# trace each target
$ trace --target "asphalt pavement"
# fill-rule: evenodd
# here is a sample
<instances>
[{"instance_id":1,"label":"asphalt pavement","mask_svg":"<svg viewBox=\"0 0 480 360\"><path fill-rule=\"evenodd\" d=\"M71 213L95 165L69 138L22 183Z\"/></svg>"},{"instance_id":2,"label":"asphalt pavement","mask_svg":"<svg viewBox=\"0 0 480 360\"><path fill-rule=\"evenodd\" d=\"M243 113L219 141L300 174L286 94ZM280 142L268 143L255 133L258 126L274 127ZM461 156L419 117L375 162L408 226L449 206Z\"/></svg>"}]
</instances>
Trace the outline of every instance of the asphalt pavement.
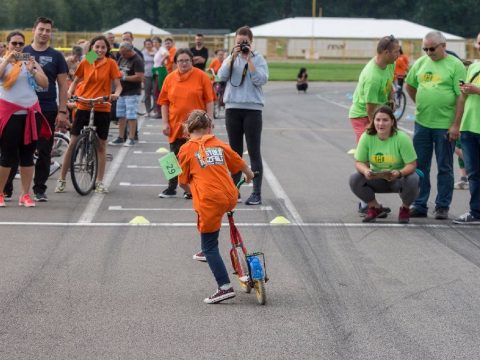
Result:
<instances>
[{"instance_id":1,"label":"asphalt pavement","mask_svg":"<svg viewBox=\"0 0 480 360\"><path fill-rule=\"evenodd\" d=\"M396 223L400 200L397 194L383 194L380 201L393 209L389 217L374 224L363 224L357 213L357 203L348 186L348 176L354 171L353 158L348 152L354 147L354 135L347 116L355 83L311 83L308 93L297 94L294 83L278 82L265 86L267 102L264 113L262 154L265 166L262 207L239 204L234 217L249 250L265 252L270 281L266 285L267 305L257 305L254 294L244 294L235 282L236 298L213 306L201 302L215 290L215 283L207 265L191 259L201 246L190 201L180 195L170 200L156 197L166 185L157 160L168 146L161 132L161 120L141 117L140 143L133 147L108 147L114 158L108 163L106 180L111 193L79 196L68 181L66 194L54 194L56 174L48 182L49 203L39 203L35 209L19 208L15 201L0 211L0 359L377 359L402 360L479 359L480 311L480 239L478 226L453 226L450 221L434 220L430 212L428 219L412 219L408 226ZM467 210L469 192L455 190L450 217L458 216ZM229 231L226 223L220 234L221 251L228 268ZM400 124L407 132L413 130L414 109L410 103ZM216 120L216 134L226 141L224 118ZM245 200L251 192L251 186L240 189Z\"/></svg>"}]
</instances>

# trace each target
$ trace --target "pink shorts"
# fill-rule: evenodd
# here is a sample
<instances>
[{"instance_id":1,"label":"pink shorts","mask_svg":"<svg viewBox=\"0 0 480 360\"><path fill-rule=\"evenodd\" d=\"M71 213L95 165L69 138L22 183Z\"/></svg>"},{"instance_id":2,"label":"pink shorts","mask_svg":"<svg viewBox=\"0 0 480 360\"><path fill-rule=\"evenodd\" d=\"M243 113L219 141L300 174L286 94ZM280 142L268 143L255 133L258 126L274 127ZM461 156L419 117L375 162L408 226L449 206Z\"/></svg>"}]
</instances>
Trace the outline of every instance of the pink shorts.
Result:
<instances>
[{"instance_id":1,"label":"pink shorts","mask_svg":"<svg viewBox=\"0 0 480 360\"><path fill-rule=\"evenodd\" d=\"M361 136L369 124L369 120L368 116L366 117L356 118L352 118L350 119L356 138L357 145L359 141Z\"/></svg>"}]
</instances>

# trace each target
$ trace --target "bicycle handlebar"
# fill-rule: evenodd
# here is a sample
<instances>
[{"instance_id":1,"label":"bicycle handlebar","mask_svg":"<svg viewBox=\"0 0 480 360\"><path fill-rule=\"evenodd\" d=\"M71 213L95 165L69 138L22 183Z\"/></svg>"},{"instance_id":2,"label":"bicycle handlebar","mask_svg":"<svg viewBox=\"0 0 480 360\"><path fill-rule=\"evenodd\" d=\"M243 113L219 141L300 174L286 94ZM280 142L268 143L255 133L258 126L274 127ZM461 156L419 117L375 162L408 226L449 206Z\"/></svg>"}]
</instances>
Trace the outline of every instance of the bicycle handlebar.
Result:
<instances>
[{"instance_id":1,"label":"bicycle handlebar","mask_svg":"<svg viewBox=\"0 0 480 360\"><path fill-rule=\"evenodd\" d=\"M245 177L241 177L243 178L236 184L237 189L241 189L239 188L246 182L246 178ZM260 172L259 171L255 171L254 174L254 176L252 180L256 178L256 177L260 175Z\"/></svg>"},{"instance_id":2,"label":"bicycle handlebar","mask_svg":"<svg viewBox=\"0 0 480 360\"><path fill-rule=\"evenodd\" d=\"M85 98L78 96L72 96L71 100L90 104L99 103L108 103L107 100L109 100L109 96L103 96L95 98L89 99L90 98Z\"/></svg>"}]
</instances>

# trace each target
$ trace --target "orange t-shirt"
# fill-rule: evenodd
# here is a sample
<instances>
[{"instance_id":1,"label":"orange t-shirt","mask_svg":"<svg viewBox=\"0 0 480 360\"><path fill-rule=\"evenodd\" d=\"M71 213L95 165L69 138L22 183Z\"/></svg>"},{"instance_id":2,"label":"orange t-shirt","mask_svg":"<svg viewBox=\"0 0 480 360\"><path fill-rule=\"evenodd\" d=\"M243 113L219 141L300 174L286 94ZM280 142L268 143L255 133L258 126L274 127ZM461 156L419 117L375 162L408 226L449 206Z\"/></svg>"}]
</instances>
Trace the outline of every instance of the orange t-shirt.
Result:
<instances>
[{"instance_id":1,"label":"orange t-shirt","mask_svg":"<svg viewBox=\"0 0 480 360\"><path fill-rule=\"evenodd\" d=\"M75 94L81 97L88 98L96 98L102 96L110 96L112 89L112 80L121 78L122 75L115 60L109 58L105 58L96 61L91 65L85 58L81 61L75 73L75 77L83 79L81 88L78 84ZM95 104L95 111L104 112L110 112L111 104ZM78 101L77 108L83 110L90 110L89 105Z\"/></svg>"},{"instance_id":2,"label":"orange t-shirt","mask_svg":"<svg viewBox=\"0 0 480 360\"><path fill-rule=\"evenodd\" d=\"M214 94L210 79L206 73L194 67L191 70L183 74L179 73L178 69L167 75L163 84L162 89L157 101L159 105L169 105L169 120L170 130L169 142L172 143L177 139L185 137L182 126L191 111L199 109L206 110L207 103L214 101Z\"/></svg>"},{"instance_id":3,"label":"orange t-shirt","mask_svg":"<svg viewBox=\"0 0 480 360\"><path fill-rule=\"evenodd\" d=\"M174 59L176 53L176 49L177 48L173 47L168 50L169 54L168 59L167 57L166 68L168 73L170 73L173 71Z\"/></svg>"},{"instance_id":4,"label":"orange t-shirt","mask_svg":"<svg viewBox=\"0 0 480 360\"><path fill-rule=\"evenodd\" d=\"M396 79L400 77L400 78L404 78L407 72L409 66L409 62L408 57L404 54L398 57L395 63L394 78Z\"/></svg>"},{"instance_id":5,"label":"orange t-shirt","mask_svg":"<svg viewBox=\"0 0 480 360\"><path fill-rule=\"evenodd\" d=\"M237 204L238 191L229 173L238 173L245 166L245 161L226 144L210 134L197 139L191 139L181 147L178 156L180 165L183 173L177 178L180 184L189 184L191 190L193 207L197 214L197 228L202 233L216 232L220 229L223 216L227 211L231 211Z\"/></svg>"},{"instance_id":6,"label":"orange t-shirt","mask_svg":"<svg viewBox=\"0 0 480 360\"><path fill-rule=\"evenodd\" d=\"M218 75L218 70L219 70L222 64L222 63L218 58L214 58L211 62L208 69L213 69L216 75L217 73Z\"/></svg>"}]
</instances>

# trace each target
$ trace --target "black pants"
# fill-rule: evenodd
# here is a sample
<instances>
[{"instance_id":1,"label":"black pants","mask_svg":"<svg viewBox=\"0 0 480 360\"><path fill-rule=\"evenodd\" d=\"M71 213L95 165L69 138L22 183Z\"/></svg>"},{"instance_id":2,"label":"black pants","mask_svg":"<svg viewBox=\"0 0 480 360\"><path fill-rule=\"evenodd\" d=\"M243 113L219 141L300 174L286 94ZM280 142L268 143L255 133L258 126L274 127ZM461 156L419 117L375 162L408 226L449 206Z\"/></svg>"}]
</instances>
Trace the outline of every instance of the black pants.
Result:
<instances>
[{"instance_id":1,"label":"black pants","mask_svg":"<svg viewBox=\"0 0 480 360\"><path fill-rule=\"evenodd\" d=\"M169 144L170 148L171 153L172 152L177 156L179 152L181 146L187 142L187 139L181 138L182 139L177 139L172 143ZM174 190L177 188L178 184L178 177L174 177L168 181L168 188Z\"/></svg>"},{"instance_id":2,"label":"black pants","mask_svg":"<svg viewBox=\"0 0 480 360\"><path fill-rule=\"evenodd\" d=\"M53 135L55 128L55 122L57 115L57 111L47 111L42 113L48 121L52 134L51 139L40 138L37 143L37 148L38 158L35 165L33 192L36 194L41 193L41 194L45 193L47 188L46 183L50 174L51 152L54 140ZM17 171L18 165L12 167L8 180L3 191L7 194L11 194L13 190L13 180Z\"/></svg>"},{"instance_id":3,"label":"black pants","mask_svg":"<svg viewBox=\"0 0 480 360\"><path fill-rule=\"evenodd\" d=\"M244 134L250 159L251 170L259 173L253 181L253 192L261 194L263 170L261 151L262 114L262 111L258 110L236 109L226 109L226 128L231 148L242 157L243 153L243 140ZM236 185L240 180L242 173L240 172L232 176Z\"/></svg>"}]
</instances>

